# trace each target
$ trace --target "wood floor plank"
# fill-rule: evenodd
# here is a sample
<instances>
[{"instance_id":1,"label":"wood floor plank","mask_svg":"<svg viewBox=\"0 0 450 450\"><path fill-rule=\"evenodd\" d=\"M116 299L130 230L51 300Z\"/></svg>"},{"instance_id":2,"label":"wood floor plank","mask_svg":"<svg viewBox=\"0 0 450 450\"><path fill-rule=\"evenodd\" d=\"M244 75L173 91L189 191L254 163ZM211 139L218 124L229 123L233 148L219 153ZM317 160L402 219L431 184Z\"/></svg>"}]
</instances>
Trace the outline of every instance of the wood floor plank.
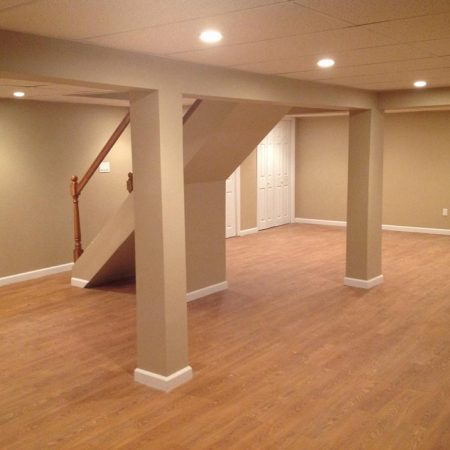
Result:
<instances>
[{"instance_id":1,"label":"wood floor plank","mask_svg":"<svg viewBox=\"0 0 450 450\"><path fill-rule=\"evenodd\" d=\"M67 273L0 288L0 449L151 449L160 450L243 449L274 450L285 449L450 450L450 237L390 232L383 232L383 263L385 284L368 291L343 286L346 232L342 229L294 224L227 241L228 290L188 304L190 362L194 370L194 380L165 395L133 382L135 363L135 288L132 280L88 291L70 287Z\"/></svg>"}]
</instances>

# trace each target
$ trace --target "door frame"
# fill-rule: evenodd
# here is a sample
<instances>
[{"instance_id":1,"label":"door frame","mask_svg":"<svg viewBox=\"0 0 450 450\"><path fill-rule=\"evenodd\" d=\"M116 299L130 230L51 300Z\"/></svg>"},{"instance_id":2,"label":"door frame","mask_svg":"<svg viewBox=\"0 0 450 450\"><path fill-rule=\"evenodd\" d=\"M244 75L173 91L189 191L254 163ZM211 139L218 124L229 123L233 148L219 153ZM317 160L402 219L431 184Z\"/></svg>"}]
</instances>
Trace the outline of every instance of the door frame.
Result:
<instances>
[{"instance_id":1,"label":"door frame","mask_svg":"<svg viewBox=\"0 0 450 450\"><path fill-rule=\"evenodd\" d=\"M240 212L241 206L241 202L240 183L241 179L240 174L240 165L235 171L235 187L234 191L235 197L234 201L235 207L235 218L236 230L236 234L227 238L236 237L240 235L241 210ZM226 216L225 218L225 224L226 222ZM226 179L224 183L226 184ZM226 185L225 189L226 191ZM225 236L227 239L226 235Z\"/></svg>"},{"instance_id":2,"label":"door frame","mask_svg":"<svg viewBox=\"0 0 450 450\"><path fill-rule=\"evenodd\" d=\"M290 174L289 187L289 204L290 202L289 220L290 224L295 222L295 142L296 126L295 117L283 117L279 122L286 121L290 123L290 162L290 166L289 170ZM257 223L257 230L260 231L260 218L259 216L260 212L259 208L260 200L260 195L259 190L257 185L256 189L257 193L257 203L256 207L257 209L257 215L256 219ZM256 167L256 182L258 183L259 176L258 152L256 148L256 156L257 160Z\"/></svg>"}]
</instances>

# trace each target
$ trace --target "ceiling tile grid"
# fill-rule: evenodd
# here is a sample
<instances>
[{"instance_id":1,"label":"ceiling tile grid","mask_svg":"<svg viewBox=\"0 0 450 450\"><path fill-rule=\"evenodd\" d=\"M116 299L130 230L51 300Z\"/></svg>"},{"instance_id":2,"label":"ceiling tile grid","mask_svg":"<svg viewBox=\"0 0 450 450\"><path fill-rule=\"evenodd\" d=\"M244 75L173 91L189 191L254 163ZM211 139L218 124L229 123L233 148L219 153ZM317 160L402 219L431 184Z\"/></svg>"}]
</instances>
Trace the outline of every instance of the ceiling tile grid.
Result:
<instances>
[{"instance_id":1,"label":"ceiling tile grid","mask_svg":"<svg viewBox=\"0 0 450 450\"><path fill-rule=\"evenodd\" d=\"M450 0L150 0L0 0L0 28L86 42L91 44L139 52L205 64L229 67L236 69L367 89L381 90L410 88L415 77L427 77L430 86L450 86ZM197 40L200 32L207 28L219 29L224 37L220 43L208 45ZM333 68L322 70L316 67L317 59L329 56L337 61Z\"/></svg>"}]
</instances>

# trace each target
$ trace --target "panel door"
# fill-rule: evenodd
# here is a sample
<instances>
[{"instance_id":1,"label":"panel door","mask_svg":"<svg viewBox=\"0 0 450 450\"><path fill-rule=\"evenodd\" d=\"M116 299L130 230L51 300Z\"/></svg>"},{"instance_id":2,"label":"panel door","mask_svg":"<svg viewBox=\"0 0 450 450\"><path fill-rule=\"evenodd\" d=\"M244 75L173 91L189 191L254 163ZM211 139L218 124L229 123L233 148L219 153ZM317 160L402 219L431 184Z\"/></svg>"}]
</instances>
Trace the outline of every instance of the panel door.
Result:
<instances>
[{"instance_id":1,"label":"panel door","mask_svg":"<svg viewBox=\"0 0 450 450\"><path fill-rule=\"evenodd\" d=\"M288 120L282 120L263 140L258 146L257 152L258 168L258 229L264 229L285 224L290 222L290 177L291 143L292 122Z\"/></svg>"}]
</instances>

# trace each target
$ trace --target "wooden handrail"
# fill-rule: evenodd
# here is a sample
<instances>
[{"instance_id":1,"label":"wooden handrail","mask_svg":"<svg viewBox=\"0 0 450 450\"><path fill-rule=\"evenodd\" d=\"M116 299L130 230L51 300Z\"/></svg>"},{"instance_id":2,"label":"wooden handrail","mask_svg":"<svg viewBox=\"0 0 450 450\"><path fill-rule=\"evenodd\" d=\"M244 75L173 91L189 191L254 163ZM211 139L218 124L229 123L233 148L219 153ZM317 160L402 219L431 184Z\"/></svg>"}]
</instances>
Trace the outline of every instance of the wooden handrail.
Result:
<instances>
[{"instance_id":1,"label":"wooden handrail","mask_svg":"<svg viewBox=\"0 0 450 450\"><path fill-rule=\"evenodd\" d=\"M202 101L201 99L197 99L190 107L183 116L183 123L184 125L187 121L195 111L200 105Z\"/></svg>"},{"instance_id":2,"label":"wooden handrail","mask_svg":"<svg viewBox=\"0 0 450 450\"><path fill-rule=\"evenodd\" d=\"M130 113L127 113L119 125L109 139L105 145L99 153L78 184L78 193L80 194L90 179L97 170L101 163L108 154L111 149L117 141L130 122Z\"/></svg>"},{"instance_id":3,"label":"wooden handrail","mask_svg":"<svg viewBox=\"0 0 450 450\"><path fill-rule=\"evenodd\" d=\"M75 261L82 255L83 251L81 240L81 231L79 205L79 197L82 191L102 162L124 131L130 122L130 113L128 112L90 166L79 182L77 176L72 176L71 180L70 191L72 197L73 203L74 229L74 245L73 256ZM199 106L203 100L197 99L183 116L183 125L187 121ZM128 173L127 189L130 194L133 190L133 172Z\"/></svg>"},{"instance_id":4,"label":"wooden handrail","mask_svg":"<svg viewBox=\"0 0 450 450\"><path fill-rule=\"evenodd\" d=\"M97 170L101 163L110 151L130 122L130 113L128 112L97 156L80 181L78 181L78 176L72 176L71 180L70 191L72 197L73 205L74 229L74 244L73 257L75 261L82 255L83 251L81 239L80 213L79 210L79 197L82 191L93 175Z\"/></svg>"}]
</instances>

